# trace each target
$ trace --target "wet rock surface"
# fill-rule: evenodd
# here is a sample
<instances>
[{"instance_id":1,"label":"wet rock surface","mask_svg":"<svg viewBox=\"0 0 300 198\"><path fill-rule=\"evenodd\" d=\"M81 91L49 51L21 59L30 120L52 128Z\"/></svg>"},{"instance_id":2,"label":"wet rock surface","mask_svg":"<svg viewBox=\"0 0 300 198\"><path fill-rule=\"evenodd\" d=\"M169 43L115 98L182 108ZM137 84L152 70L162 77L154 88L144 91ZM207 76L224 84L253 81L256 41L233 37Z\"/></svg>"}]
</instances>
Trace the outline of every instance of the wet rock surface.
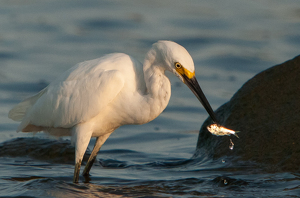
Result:
<instances>
[{"instance_id":1,"label":"wet rock surface","mask_svg":"<svg viewBox=\"0 0 300 198\"><path fill-rule=\"evenodd\" d=\"M0 157L6 157L4 156L15 157L29 157L34 159L56 163L70 164L74 164L75 158L75 150L74 146L72 146L70 141L64 140L43 139L39 138L17 138L4 142L0 144ZM84 161L88 160L89 154L86 153L84 157Z\"/></svg>"},{"instance_id":2,"label":"wet rock surface","mask_svg":"<svg viewBox=\"0 0 300 198\"><path fill-rule=\"evenodd\" d=\"M216 113L221 125L234 130L242 131L238 134L240 138L224 136L215 136L209 133L205 127L213 122L209 117L201 127L198 139L197 148L195 156L205 153L215 158L227 156L237 160L254 161L271 171L293 171L300 172L300 74L300 55L293 59L281 64L270 68L256 75L242 86L229 102L226 103L217 109ZM229 150L230 139L232 139L235 145L233 150Z\"/></svg>"}]
</instances>

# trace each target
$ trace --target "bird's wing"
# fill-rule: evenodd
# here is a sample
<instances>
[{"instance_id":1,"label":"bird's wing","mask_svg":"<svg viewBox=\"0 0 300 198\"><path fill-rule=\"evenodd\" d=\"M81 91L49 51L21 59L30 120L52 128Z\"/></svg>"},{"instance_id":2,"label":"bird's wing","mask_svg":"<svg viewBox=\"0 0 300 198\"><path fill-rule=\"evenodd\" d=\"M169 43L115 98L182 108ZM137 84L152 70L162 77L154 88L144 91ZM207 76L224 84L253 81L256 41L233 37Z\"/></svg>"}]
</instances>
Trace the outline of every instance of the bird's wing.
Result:
<instances>
[{"instance_id":1,"label":"bird's wing","mask_svg":"<svg viewBox=\"0 0 300 198\"><path fill-rule=\"evenodd\" d=\"M18 104L12 109L9 112L8 117L13 120L16 121L22 121L28 109L30 109L39 98L46 92L47 88L45 88L38 93L33 96L30 97L26 99Z\"/></svg>"},{"instance_id":2,"label":"bird's wing","mask_svg":"<svg viewBox=\"0 0 300 198\"><path fill-rule=\"evenodd\" d=\"M48 86L43 94L29 110L26 114L23 120L23 127L30 123L37 126L50 127L59 127L68 128L80 123L84 122L92 118L101 112L101 110L107 106L120 92L124 85L124 79L120 71L114 70L103 71L99 70L95 72L83 75L77 78L67 79L63 81L55 81Z\"/></svg>"}]
</instances>

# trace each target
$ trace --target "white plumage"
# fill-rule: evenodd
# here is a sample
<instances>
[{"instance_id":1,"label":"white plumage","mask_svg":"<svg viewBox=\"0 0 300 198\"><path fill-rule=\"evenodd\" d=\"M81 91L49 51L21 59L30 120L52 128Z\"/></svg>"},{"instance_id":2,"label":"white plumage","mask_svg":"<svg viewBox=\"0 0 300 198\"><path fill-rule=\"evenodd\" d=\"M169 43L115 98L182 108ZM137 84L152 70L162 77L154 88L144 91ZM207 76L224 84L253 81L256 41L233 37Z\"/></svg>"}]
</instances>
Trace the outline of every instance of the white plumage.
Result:
<instances>
[{"instance_id":1,"label":"white plumage","mask_svg":"<svg viewBox=\"0 0 300 198\"><path fill-rule=\"evenodd\" d=\"M169 79L164 75L165 71L170 71L180 78L195 94L212 117L215 118L213 113L195 78L194 65L192 58L186 50L182 46L170 41L159 41L153 45L152 49L147 54L143 65L126 54L118 53L110 54L100 58L80 63L71 68L65 72L48 86L37 94L25 100L14 107L9 113L9 118L21 122L17 130L25 132L44 131L56 136L63 136L67 135L71 136L75 144L76 152L75 163L74 182L78 182L80 167L84 152L87 148L91 137L98 137L91 156L83 172L84 176L88 174L98 152L102 145L113 131L120 126L128 124L144 124L154 119L164 110L168 103L171 95L171 87Z\"/></svg>"}]
</instances>

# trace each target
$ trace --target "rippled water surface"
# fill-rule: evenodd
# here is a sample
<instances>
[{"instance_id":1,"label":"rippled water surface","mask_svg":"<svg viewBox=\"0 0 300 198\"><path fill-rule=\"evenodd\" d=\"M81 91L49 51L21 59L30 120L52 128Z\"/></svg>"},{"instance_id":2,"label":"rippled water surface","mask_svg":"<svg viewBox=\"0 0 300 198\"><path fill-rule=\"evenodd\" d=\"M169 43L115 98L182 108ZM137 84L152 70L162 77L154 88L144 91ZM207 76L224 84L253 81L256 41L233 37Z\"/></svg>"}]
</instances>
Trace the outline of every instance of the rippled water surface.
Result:
<instances>
[{"instance_id":1,"label":"rippled water surface","mask_svg":"<svg viewBox=\"0 0 300 198\"><path fill-rule=\"evenodd\" d=\"M87 178L81 177L79 184L72 184L74 155L74 150L68 138L54 139L42 134L35 134L16 133L17 124L6 117L9 109L25 98L41 90L59 74L79 62L99 57L110 52L125 52L142 61L151 44L161 39L173 40L186 47L194 59L198 80L214 110L227 101L251 77L262 70L290 59L299 54L300 44L300 5L298 0L272 0L250 1L240 0L218 1L213 0L201 1L79 1L69 0L59 1L7 0L1 1L0 14L0 140L0 197L16 197L20 196L35 197L193 197L201 196L216 197L235 197L239 196L254 197L268 196L273 197L295 197L300 195L300 174L291 172L266 173L252 162L231 163L229 158L213 160L203 152L199 157L193 158L198 136L198 130L208 115L194 96L176 77L169 75L172 85L172 96L168 107L156 120L141 126L124 126L116 130L103 146L91 171L91 176ZM95 139L89 146L91 151Z\"/></svg>"}]
</instances>

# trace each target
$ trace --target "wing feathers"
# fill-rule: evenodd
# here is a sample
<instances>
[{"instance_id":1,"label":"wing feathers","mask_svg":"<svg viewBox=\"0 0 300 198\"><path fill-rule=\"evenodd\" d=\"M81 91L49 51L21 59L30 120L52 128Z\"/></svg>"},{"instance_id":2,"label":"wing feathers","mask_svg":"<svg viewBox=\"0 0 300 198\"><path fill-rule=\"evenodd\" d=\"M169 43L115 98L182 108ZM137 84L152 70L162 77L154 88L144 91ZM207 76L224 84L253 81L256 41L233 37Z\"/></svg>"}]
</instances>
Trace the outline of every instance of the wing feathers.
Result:
<instances>
[{"instance_id":1,"label":"wing feathers","mask_svg":"<svg viewBox=\"0 0 300 198\"><path fill-rule=\"evenodd\" d=\"M37 94L26 99L20 103L15 106L14 108L9 111L8 117L13 120L16 121L21 121L24 117L27 110L32 107L35 103L45 92L47 88L45 88Z\"/></svg>"},{"instance_id":2,"label":"wing feathers","mask_svg":"<svg viewBox=\"0 0 300 198\"><path fill-rule=\"evenodd\" d=\"M10 111L8 117L16 121L22 121L18 128L18 131L22 131L29 125L40 127L53 127L68 128L88 120L99 114L111 101L115 99L124 86L125 80L129 77L125 75L127 74L131 75L132 68L128 66L125 70L124 65L128 65L133 64L131 59L128 55L122 54L111 54L104 57L80 63L66 71L46 88L37 94L25 100L16 106Z\"/></svg>"},{"instance_id":3,"label":"wing feathers","mask_svg":"<svg viewBox=\"0 0 300 198\"><path fill-rule=\"evenodd\" d=\"M84 122L92 118L101 112L101 110L107 106L118 94L124 85L124 81L120 72L113 70L108 71L104 71L94 74L82 79L79 79L50 84L46 93L39 98L34 105L28 112L26 116L30 119L30 123L37 126L52 127L59 127L68 128L80 123ZM22 120L25 122L26 119Z\"/></svg>"}]
</instances>

